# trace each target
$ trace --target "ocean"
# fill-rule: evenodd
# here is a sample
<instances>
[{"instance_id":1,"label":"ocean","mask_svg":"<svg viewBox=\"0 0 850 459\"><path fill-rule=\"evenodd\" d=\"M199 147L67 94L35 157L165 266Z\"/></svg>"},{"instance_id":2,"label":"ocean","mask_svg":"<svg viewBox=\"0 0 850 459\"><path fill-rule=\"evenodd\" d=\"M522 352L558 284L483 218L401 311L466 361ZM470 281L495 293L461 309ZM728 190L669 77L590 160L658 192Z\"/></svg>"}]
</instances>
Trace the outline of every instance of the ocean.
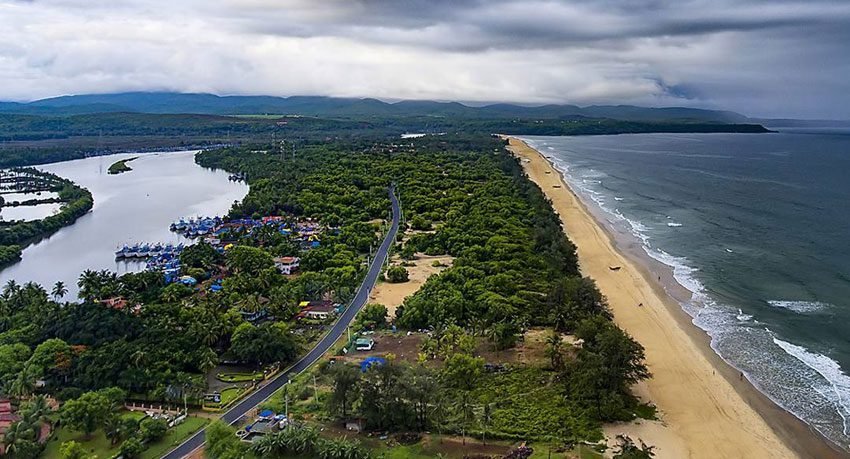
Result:
<instances>
[{"instance_id":1,"label":"ocean","mask_svg":"<svg viewBox=\"0 0 850 459\"><path fill-rule=\"evenodd\" d=\"M570 185L615 234L626 234L631 244L670 269L677 282L691 293L679 298L683 308L711 338L711 347L725 360L738 369L764 394L850 452L850 227L850 131L813 129L764 134L649 134L573 137L526 137L522 138L552 161Z\"/></svg>"}]
</instances>

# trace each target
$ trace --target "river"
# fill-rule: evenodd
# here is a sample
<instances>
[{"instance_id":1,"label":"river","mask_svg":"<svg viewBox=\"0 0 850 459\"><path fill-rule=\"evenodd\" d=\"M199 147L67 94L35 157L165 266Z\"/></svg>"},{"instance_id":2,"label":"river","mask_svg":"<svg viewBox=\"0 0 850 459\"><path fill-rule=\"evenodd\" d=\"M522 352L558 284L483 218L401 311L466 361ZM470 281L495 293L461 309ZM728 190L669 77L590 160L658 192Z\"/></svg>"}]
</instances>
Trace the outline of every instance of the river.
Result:
<instances>
[{"instance_id":1,"label":"river","mask_svg":"<svg viewBox=\"0 0 850 459\"><path fill-rule=\"evenodd\" d=\"M181 217L225 214L236 200L240 200L248 193L248 185L229 181L227 172L208 170L194 163L194 151L148 154L125 154L95 157L40 166L38 168L71 180L89 190L95 199L93 209L74 223L23 250L23 260L0 271L0 283L5 284L10 278L21 284L31 281L41 284L49 291L56 281L63 281L69 290L67 300L77 299L77 281L81 272L87 269L101 270L106 269L120 273L144 270L144 263L117 262L113 256L116 248L125 244L140 242L187 242L183 237L169 231L170 222ZM113 162L135 156L139 158L127 163L133 170L116 176L107 174L107 169Z\"/></svg>"}]
</instances>

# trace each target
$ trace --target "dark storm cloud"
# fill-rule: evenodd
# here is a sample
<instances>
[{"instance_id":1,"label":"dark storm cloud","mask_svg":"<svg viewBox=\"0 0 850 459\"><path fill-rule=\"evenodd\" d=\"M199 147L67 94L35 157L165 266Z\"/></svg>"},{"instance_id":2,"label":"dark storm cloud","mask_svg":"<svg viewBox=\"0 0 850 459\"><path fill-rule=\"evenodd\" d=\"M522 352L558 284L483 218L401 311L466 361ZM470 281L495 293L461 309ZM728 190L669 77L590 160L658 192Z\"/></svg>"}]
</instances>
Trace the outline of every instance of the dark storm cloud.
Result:
<instances>
[{"instance_id":1,"label":"dark storm cloud","mask_svg":"<svg viewBox=\"0 0 850 459\"><path fill-rule=\"evenodd\" d=\"M74 0L0 1L0 98L26 99L63 93L152 89L229 93L316 94L392 98L423 98L542 103L625 103L719 107L766 116L850 117L850 1L749 0L586 0L582 1L482 0L228 0L210 1Z\"/></svg>"}]
</instances>

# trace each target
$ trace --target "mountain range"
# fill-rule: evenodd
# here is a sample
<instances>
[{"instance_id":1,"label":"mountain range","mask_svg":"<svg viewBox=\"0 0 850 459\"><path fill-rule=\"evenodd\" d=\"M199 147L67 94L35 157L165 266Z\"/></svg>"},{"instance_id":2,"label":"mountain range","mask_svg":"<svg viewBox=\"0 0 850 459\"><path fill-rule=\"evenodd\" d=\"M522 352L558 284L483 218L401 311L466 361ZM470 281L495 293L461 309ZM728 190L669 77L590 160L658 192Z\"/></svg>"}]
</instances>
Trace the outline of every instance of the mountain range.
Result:
<instances>
[{"instance_id":1,"label":"mountain range","mask_svg":"<svg viewBox=\"0 0 850 459\"><path fill-rule=\"evenodd\" d=\"M341 98L314 96L275 97L271 96L222 96L198 93L144 92L126 92L128 93L73 95L43 99L25 103L13 102L0 102L0 113L51 116L63 116L84 114L126 112L164 114L179 114L183 113L225 115L272 114L348 118L377 117L452 117L476 119L506 119L513 118L536 119L603 118L633 121L687 120L697 122L744 123L754 121L736 112L679 107L650 108L627 105L597 105L582 107L574 105L553 105L529 106L504 103L480 106L467 105L457 102L415 101L386 102L369 98Z\"/></svg>"}]
</instances>

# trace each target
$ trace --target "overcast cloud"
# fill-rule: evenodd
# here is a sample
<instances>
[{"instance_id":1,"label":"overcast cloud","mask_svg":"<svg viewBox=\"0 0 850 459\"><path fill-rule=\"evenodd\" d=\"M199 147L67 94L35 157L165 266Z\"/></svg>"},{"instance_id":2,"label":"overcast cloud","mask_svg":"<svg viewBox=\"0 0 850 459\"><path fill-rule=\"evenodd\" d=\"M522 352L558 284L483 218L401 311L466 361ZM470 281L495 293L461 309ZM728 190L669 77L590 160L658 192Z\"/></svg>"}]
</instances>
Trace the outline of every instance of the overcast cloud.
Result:
<instances>
[{"instance_id":1,"label":"overcast cloud","mask_svg":"<svg viewBox=\"0 0 850 459\"><path fill-rule=\"evenodd\" d=\"M579 1L477 0L0 0L0 100L28 100L64 94L142 90L161 90L226 94L317 95L486 102L677 105L732 109L749 115L850 119L850 0L585 0Z\"/></svg>"}]
</instances>

